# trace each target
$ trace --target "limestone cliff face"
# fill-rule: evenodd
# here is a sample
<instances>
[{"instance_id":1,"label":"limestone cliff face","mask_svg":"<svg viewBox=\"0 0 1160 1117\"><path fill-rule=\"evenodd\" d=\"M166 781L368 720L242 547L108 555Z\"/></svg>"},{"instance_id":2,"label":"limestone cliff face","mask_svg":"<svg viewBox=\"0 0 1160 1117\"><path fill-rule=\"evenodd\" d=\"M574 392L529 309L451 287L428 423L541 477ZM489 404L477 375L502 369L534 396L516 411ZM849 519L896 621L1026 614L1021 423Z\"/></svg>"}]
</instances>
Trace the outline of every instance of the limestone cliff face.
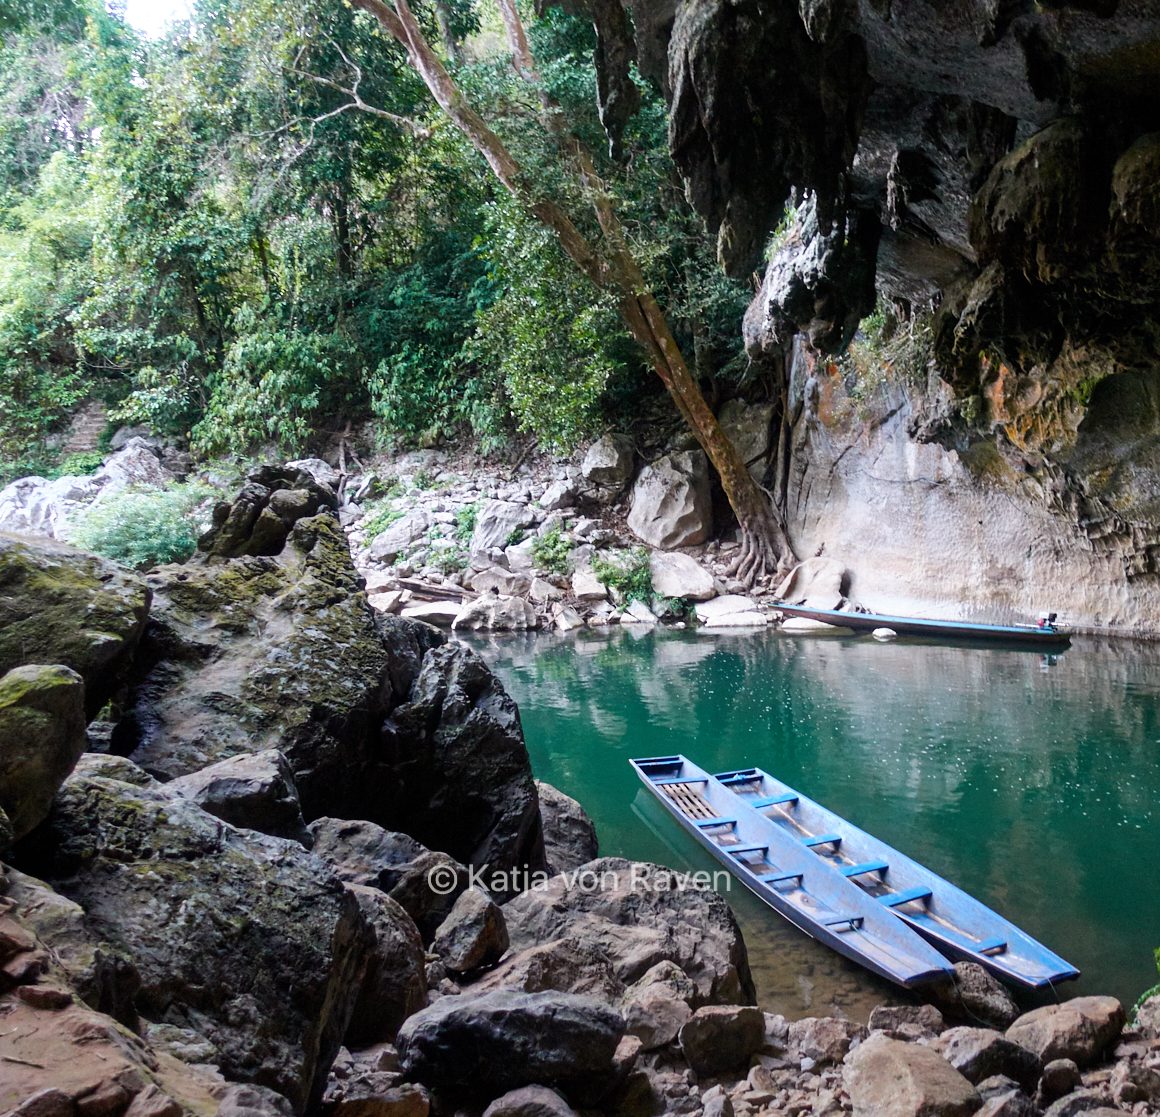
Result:
<instances>
[{"instance_id":1,"label":"limestone cliff face","mask_svg":"<svg viewBox=\"0 0 1160 1117\"><path fill-rule=\"evenodd\" d=\"M867 424L828 416L826 375L797 376L783 436L795 452L780 488L801 553L842 538L857 555L851 565L910 585L912 594L989 606L1047 596L1087 622L1160 632L1160 405L1160 7L1155 0L964 0L623 0L634 20L639 68L662 85L670 102L670 147L693 204L706 219L725 269L760 280L743 332L750 359L777 369L798 337L819 353L841 353L879 297L903 316L931 317L927 382L896 388ZM765 261L762 254L791 194L799 203L796 224ZM598 26L607 6L586 4Z\"/></svg>"},{"instance_id":2,"label":"limestone cliff face","mask_svg":"<svg viewBox=\"0 0 1160 1117\"><path fill-rule=\"evenodd\" d=\"M798 344L790 377L793 452L783 491L791 538L799 555L812 555L818 548L849 566L849 596L877 609L1018 621L1050 608L1078 626L1154 635L1160 627L1160 579L1155 568L1160 541L1155 431L1160 423L1155 395L1137 381L1135 397L1111 397L1109 382L1078 425L1073 447L1058 463L1044 460L1037 466L981 437L959 450L917 437L949 405L946 385L923 388L888 379L867 398L850 395L839 366L815 356ZM1135 430L1121 425L1123 415L1134 415Z\"/></svg>"}]
</instances>

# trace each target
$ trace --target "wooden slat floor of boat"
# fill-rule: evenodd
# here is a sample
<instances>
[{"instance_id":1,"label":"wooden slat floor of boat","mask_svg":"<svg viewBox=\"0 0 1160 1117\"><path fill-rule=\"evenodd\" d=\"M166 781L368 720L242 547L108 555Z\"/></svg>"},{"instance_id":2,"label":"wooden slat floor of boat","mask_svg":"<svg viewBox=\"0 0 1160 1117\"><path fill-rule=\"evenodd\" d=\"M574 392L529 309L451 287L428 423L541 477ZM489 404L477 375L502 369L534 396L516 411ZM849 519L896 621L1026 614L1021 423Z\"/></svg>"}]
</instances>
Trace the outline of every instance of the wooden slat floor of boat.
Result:
<instances>
[{"instance_id":1,"label":"wooden slat floor of boat","mask_svg":"<svg viewBox=\"0 0 1160 1117\"><path fill-rule=\"evenodd\" d=\"M706 819L715 817L715 813L700 791L695 789L695 784L660 784L661 791L687 816L694 819Z\"/></svg>"}]
</instances>

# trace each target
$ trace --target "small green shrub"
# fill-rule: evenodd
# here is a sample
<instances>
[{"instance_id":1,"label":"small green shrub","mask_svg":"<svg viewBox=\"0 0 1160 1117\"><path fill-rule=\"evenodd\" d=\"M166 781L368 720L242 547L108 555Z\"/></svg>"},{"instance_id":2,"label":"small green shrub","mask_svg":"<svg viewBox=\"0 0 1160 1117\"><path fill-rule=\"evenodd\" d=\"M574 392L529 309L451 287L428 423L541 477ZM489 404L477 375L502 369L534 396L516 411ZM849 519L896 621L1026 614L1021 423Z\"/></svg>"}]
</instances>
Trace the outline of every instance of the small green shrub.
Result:
<instances>
[{"instance_id":1,"label":"small green shrub","mask_svg":"<svg viewBox=\"0 0 1160 1117\"><path fill-rule=\"evenodd\" d=\"M505 547L509 547L516 546L524 540L526 534L524 529L517 527L510 532L505 542Z\"/></svg>"},{"instance_id":2,"label":"small green shrub","mask_svg":"<svg viewBox=\"0 0 1160 1117\"><path fill-rule=\"evenodd\" d=\"M47 473L50 480L65 476L84 476L96 472L104 462L105 454L99 450L69 454Z\"/></svg>"},{"instance_id":3,"label":"small green shrub","mask_svg":"<svg viewBox=\"0 0 1160 1117\"><path fill-rule=\"evenodd\" d=\"M138 569L145 569L162 563L183 561L193 554L202 526L199 507L213 495L213 490L205 485L193 483L166 489L127 489L96 502L79 515L72 525L71 541L82 548Z\"/></svg>"},{"instance_id":4,"label":"small green shrub","mask_svg":"<svg viewBox=\"0 0 1160 1117\"><path fill-rule=\"evenodd\" d=\"M473 536L481 505L477 502L458 509L455 515L455 539L462 544L467 544Z\"/></svg>"},{"instance_id":5,"label":"small green shrub","mask_svg":"<svg viewBox=\"0 0 1160 1117\"><path fill-rule=\"evenodd\" d=\"M425 469L421 469L413 476L412 481L413 487L417 490L427 491L436 487L436 478L431 472Z\"/></svg>"},{"instance_id":6,"label":"small green shrub","mask_svg":"<svg viewBox=\"0 0 1160 1117\"><path fill-rule=\"evenodd\" d=\"M538 536L532 546L532 556L535 566L553 574L564 574L568 572L568 559L573 546L572 542L564 536L560 525L556 524L542 536Z\"/></svg>"},{"instance_id":7,"label":"small green shrub","mask_svg":"<svg viewBox=\"0 0 1160 1117\"><path fill-rule=\"evenodd\" d=\"M388 527L403 517L404 512L388 501L377 508L364 520L363 528L368 542L372 541Z\"/></svg>"},{"instance_id":8,"label":"small green shrub","mask_svg":"<svg viewBox=\"0 0 1160 1117\"><path fill-rule=\"evenodd\" d=\"M442 548L432 555L427 564L435 568L445 575L465 570L468 564L468 556L466 552L457 546L450 548Z\"/></svg>"},{"instance_id":9,"label":"small green shrub","mask_svg":"<svg viewBox=\"0 0 1160 1117\"><path fill-rule=\"evenodd\" d=\"M648 551L642 547L629 552L622 552L611 560L598 555L593 556L591 564L596 577L606 586L627 603L637 599L647 604L653 596L653 589Z\"/></svg>"}]
</instances>

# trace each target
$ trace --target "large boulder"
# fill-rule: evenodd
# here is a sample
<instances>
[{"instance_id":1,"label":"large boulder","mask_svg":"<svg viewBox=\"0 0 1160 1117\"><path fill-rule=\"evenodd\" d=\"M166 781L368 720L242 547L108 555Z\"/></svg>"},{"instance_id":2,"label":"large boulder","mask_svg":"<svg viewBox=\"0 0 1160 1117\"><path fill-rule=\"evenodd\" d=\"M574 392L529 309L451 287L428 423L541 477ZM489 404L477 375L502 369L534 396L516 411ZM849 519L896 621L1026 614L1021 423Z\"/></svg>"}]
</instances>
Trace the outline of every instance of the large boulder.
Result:
<instances>
[{"instance_id":1,"label":"large boulder","mask_svg":"<svg viewBox=\"0 0 1160 1117\"><path fill-rule=\"evenodd\" d=\"M162 463L156 450L145 438L136 436L130 438L105 461L92 477L92 483L100 489L102 496L130 487L151 488L164 488L174 480L174 475Z\"/></svg>"},{"instance_id":2,"label":"large boulder","mask_svg":"<svg viewBox=\"0 0 1160 1117\"><path fill-rule=\"evenodd\" d=\"M691 1068L700 1076L720 1074L748 1066L749 1060L764 1044L764 1013L753 1006L711 1005L700 1007L680 1029L679 1038L682 1051Z\"/></svg>"},{"instance_id":3,"label":"large boulder","mask_svg":"<svg viewBox=\"0 0 1160 1117\"><path fill-rule=\"evenodd\" d=\"M504 908L513 950L518 951L561 938L578 939L607 958L618 978L627 985L636 981L660 961L672 961L691 979L697 991L697 1004L754 1003L755 995L744 942L732 912L723 898L713 891L681 886L681 878L661 867L617 858L601 858L573 874L565 874L514 898Z\"/></svg>"},{"instance_id":4,"label":"large boulder","mask_svg":"<svg viewBox=\"0 0 1160 1117\"><path fill-rule=\"evenodd\" d=\"M547 864L550 872L558 873L577 868L595 859L598 855L598 840L594 824L579 802L547 783L537 780L536 787L539 801Z\"/></svg>"},{"instance_id":5,"label":"large boulder","mask_svg":"<svg viewBox=\"0 0 1160 1117\"><path fill-rule=\"evenodd\" d=\"M673 452L642 468L632 488L632 505L627 521L630 530L647 545L667 550L703 543L709 536L712 528L712 509L707 458L701 450Z\"/></svg>"},{"instance_id":6,"label":"large boulder","mask_svg":"<svg viewBox=\"0 0 1160 1117\"><path fill-rule=\"evenodd\" d=\"M1006 1038L1034 1053L1043 1062L1064 1058L1071 1059L1080 1067L1093 1065L1111 1047L1123 1029L1126 1017L1122 1006L1117 999L1105 996L1076 997L1060 1004L1043 1006L1022 1015L1007 1029Z\"/></svg>"},{"instance_id":7,"label":"large boulder","mask_svg":"<svg viewBox=\"0 0 1160 1117\"><path fill-rule=\"evenodd\" d=\"M291 530L298 521L313 517L324 511L335 511L338 506L337 496L332 486L315 480L315 472L305 462L286 465L265 465L250 473L244 486L233 501L219 503L214 507L212 528L199 540L199 550L213 561L245 556L270 556L279 554L285 546Z\"/></svg>"},{"instance_id":8,"label":"large boulder","mask_svg":"<svg viewBox=\"0 0 1160 1117\"><path fill-rule=\"evenodd\" d=\"M1004 1030L1019 1016L1019 1009L1005 986L980 964L972 962L958 962L953 966L955 975L953 982L936 986L932 990L947 1014L964 1018L973 1024L981 1024Z\"/></svg>"},{"instance_id":9,"label":"large boulder","mask_svg":"<svg viewBox=\"0 0 1160 1117\"><path fill-rule=\"evenodd\" d=\"M526 504L509 501L493 500L484 505L478 513L469 546L470 553L484 555L493 550L506 548L512 540L513 534L523 528L529 527L535 522L534 515Z\"/></svg>"},{"instance_id":10,"label":"large boulder","mask_svg":"<svg viewBox=\"0 0 1160 1117\"><path fill-rule=\"evenodd\" d=\"M412 509L373 537L369 546L369 557L376 562L390 563L426 537L431 525L430 517L424 509Z\"/></svg>"},{"instance_id":11,"label":"large boulder","mask_svg":"<svg viewBox=\"0 0 1160 1117\"><path fill-rule=\"evenodd\" d=\"M31 662L63 664L77 672L85 682L85 712L91 721L119 686L143 630L150 606L150 591L141 578L105 560L57 542L0 534L0 672Z\"/></svg>"},{"instance_id":12,"label":"large boulder","mask_svg":"<svg viewBox=\"0 0 1160 1117\"><path fill-rule=\"evenodd\" d=\"M359 802L376 794L374 746L391 687L389 674L392 646L380 636L373 614L360 590L346 541L334 517L323 515L296 521L277 555L244 556L227 562L162 567L148 577L156 602L141 656L141 669L130 695L130 712L117 728L116 745L147 771L162 778L181 777L238 754L277 749L290 763L306 817L318 816L341 801L356 813ZM245 524L244 510L226 515L219 538L224 546L229 526Z\"/></svg>"},{"instance_id":13,"label":"large boulder","mask_svg":"<svg viewBox=\"0 0 1160 1117\"><path fill-rule=\"evenodd\" d=\"M408 835L390 831L365 820L344 820L324 817L309 824L313 851L346 883L377 888L399 903L415 922L425 943L430 943L437 929L449 914L457 898L468 885L468 869L444 853L431 851Z\"/></svg>"},{"instance_id":14,"label":"large boulder","mask_svg":"<svg viewBox=\"0 0 1160 1117\"><path fill-rule=\"evenodd\" d=\"M17 849L17 864L37 873L83 909L86 932L132 962L141 981L135 1004L144 1018L194 1031L212 1046L212 1059L228 1077L277 1089L301 1109L319 1098L328 1068L343 1039L374 944L356 899L323 863L295 843L234 828L160 786L90 775L82 765L61 787L48 820Z\"/></svg>"},{"instance_id":15,"label":"large boulder","mask_svg":"<svg viewBox=\"0 0 1160 1117\"><path fill-rule=\"evenodd\" d=\"M980 1097L969 1081L938 1054L926 1047L890 1038L877 1032L856 1048L847 1059L843 1074L843 1081L852 1105L854 1117L967 1117L979 1107Z\"/></svg>"},{"instance_id":16,"label":"large boulder","mask_svg":"<svg viewBox=\"0 0 1160 1117\"><path fill-rule=\"evenodd\" d=\"M172 781L167 786L167 791L192 801L209 813L235 826L295 840L309 847L310 835L306 829L292 772L286 759L278 750L270 749L259 753L238 755Z\"/></svg>"},{"instance_id":17,"label":"large boulder","mask_svg":"<svg viewBox=\"0 0 1160 1117\"><path fill-rule=\"evenodd\" d=\"M586 453L581 466L581 475L587 483L618 493L630 480L633 470L634 448L631 439L624 434L608 433L592 443Z\"/></svg>"},{"instance_id":18,"label":"large boulder","mask_svg":"<svg viewBox=\"0 0 1160 1117\"><path fill-rule=\"evenodd\" d=\"M605 1002L615 1003L625 994L625 985L617 975L608 957L592 944L573 938L566 937L511 952L493 969L470 985L471 994L503 990L537 993L554 991L589 996Z\"/></svg>"},{"instance_id":19,"label":"large boulder","mask_svg":"<svg viewBox=\"0 0 1160 1117\"><path fill-rule=\"evenodd\" d=\"M397 780L392 813L393 825L431 848L441 849L463 863L501 870L518 865L538 870L543 868L543 845L537 797L517 707L481 658L463 644L446 644L427 653L406 702L392 710L383 747Z\"/></svg>"},{"instance_id":20,"label":"large boulder","mask_svg":"<svg viewBox=\"0 0 1160 1117\"><path fill-rule=\"evenodd\" d=\"M701 601L705 601L717 595L713 575L691 557L679 552L666 552L656 551L649 555L651 577L654 592L663 597Z\"/></svg>"},{"instance_id":21,"label":"large boulder","mask_svg":"<svg viewBox=\"0 0 1160 1117\"><path fill-rule=\"evenodd\" d=\"M453 630L479 631L525 631L537 629L539 623L537 614L533 606L524 598L487 592L482 594L471 601L464 603L458 612L452 624Z\"/></svg>"},{"instance_id":22,"label":"large boulder","mask_svg":"<svg viewBox=\"0 0 1160 1117\"><path fill-rule=\"evenodd\" d=\"M612 1083L613 1057L625 1028L620 1014L592 998L556 993L529 994L510 992L495 992L476 997L445 997L405 1022L398 1036L399 1063L407 1077L442 1092L485 1100L526 1085L558 1087L571 1101L589 1105L606 1092Z\"/></svg>"},{"instance_id":23,"label":"large boulder","mask_svg":"<svg viewBox=\"0 0 1160 1117\"><path fill-rule=\"evenodd\" d=\"M86 747L83 682L76 672L64 666L30 665L13 669L0 676L0 808L7 816L11 830L8 841L22 838L46 817L57 790L74 767Z\"/></svg>"},{"instance_id":24,"label":"large boulder","mask_svg":"<svg viewBox=\"0 0 1160 1117\"><path fill-rule=\"evenodd\" d=\"M1026 1090L1032 1090L1038 1082L1042 1068L1041 1060L1036 1054L992 1029L965 1026L948 1029L932 1041L930 1046L974 1084L995 1075L1003 1075L1016 1081Z\"/></svg>"},{"instance_id":25,"label":"large boulder","mask_svg":"<svg viewBox=\"0 0 1160 1117\"><path fill-rule=\"evenodd\" d=\"M509 938L502 909L477 888L469 888L460 894L447 917L437 930L432 943L432 952L439 956L447 970L457 974L466 974L499 961L509 947Z\"/></svg>"},{"instance_id":26,"label":"large boulder","mask_svg":"<svg viewBox=\"0 0 1160 1117\"><path fill-rule=\"evenodd\" d=\"M376 888L360 885L349 885L372 932L374 944L357 988L357 997L344 1037L345 1046L357 1048L394 1039L404 1019L426 1006L425 954L417 927L400 905Z\"/></svg>"}]
</instances>

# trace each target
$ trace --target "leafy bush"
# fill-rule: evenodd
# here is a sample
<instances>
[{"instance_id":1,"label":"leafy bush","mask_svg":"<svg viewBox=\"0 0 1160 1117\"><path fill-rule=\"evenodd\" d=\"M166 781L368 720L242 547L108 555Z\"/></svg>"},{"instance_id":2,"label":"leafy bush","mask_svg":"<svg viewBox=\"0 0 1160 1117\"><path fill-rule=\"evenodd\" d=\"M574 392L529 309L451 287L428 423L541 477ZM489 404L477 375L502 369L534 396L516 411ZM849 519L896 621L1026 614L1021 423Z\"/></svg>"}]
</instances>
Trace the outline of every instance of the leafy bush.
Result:
<instances>
[{"instance_id":1,"label":"leafy bush","mask_svg":"<svg viewBox=\"0 0 1160 1117\"><path fill-rule=\"evenodd\" d=\"M568 559L573 546L572 542L564 536L560 525L556 524L545 534L537 537L532 547L532 556L534 564L539 568L554 574L565 574L568 570Z\"/></svg>"},{"instance_id":2,"label":"leafy bush","mask_svg":"<svg viewBox=\"0 0 1160 1117\"><path fill-rule=\"evenodd\" d=\"M67 456L49 471L48 476L52 479L65 476L85 476L96 472L104 462L105 454L99 450L71 454Z\"/></svg>"},{"instance_id":3,"label":"leafy bush","mask_svg":"<svg viewBox=\"0 0 1160 1117\"><path fill-rule=\"evenodd\" d=\"M194 553L198 536L203 526L198 508L213 495L213 489L201 484L185 484L167 490L151 489L127 489L96 502L77 517L72 526L71 541L82 548L138 569L145 569L162 563L184 561Z\"/></svg>"},{"instance_id":4,"label":"leafy bush","mask_svg":"<svg viewBox=\"0 0 1160 1117\"><path fill-rule=\"evenodd\" d=\"M404 512L391 503L387 502L373 511L364 522L363 527L367 540L372 541L388 527L403 517Z\"/></svg>"},{"instance_id":5,"label":"leafy bush","mask_svg":"<svg viewBox=\"0 0 1160 1117\"><path fill-rule=\"evenodd\" d=\"M458 510L455 515L455 539L462 544L467 544L473 536L480 509L479 501Z\"/></svg>"},{"instance_id":6,"label":"leafy bush","mask_svg":"<svg viewBox=\"0 0 1160 1117\"><path fill-rule=\"evenodd\" d=\"M636 599L647 604L653 596L653 588L648 550L640 546L630 552L621 552L615 558L607 559L599 555L594 555L591 564L596 577L626 603Z\"/></svg>"},{"instance_id":7,"label":"leafy bush","mask_svg":"<svg viewBox=\"0 0 1160 1117\"><path fill-rule=\"evenodd\" d=\"M525 539L526 531L522 528L517 527L512 529L505 541L505 547L511 547L519 545Z\"/></svg>"}]
</instances>

